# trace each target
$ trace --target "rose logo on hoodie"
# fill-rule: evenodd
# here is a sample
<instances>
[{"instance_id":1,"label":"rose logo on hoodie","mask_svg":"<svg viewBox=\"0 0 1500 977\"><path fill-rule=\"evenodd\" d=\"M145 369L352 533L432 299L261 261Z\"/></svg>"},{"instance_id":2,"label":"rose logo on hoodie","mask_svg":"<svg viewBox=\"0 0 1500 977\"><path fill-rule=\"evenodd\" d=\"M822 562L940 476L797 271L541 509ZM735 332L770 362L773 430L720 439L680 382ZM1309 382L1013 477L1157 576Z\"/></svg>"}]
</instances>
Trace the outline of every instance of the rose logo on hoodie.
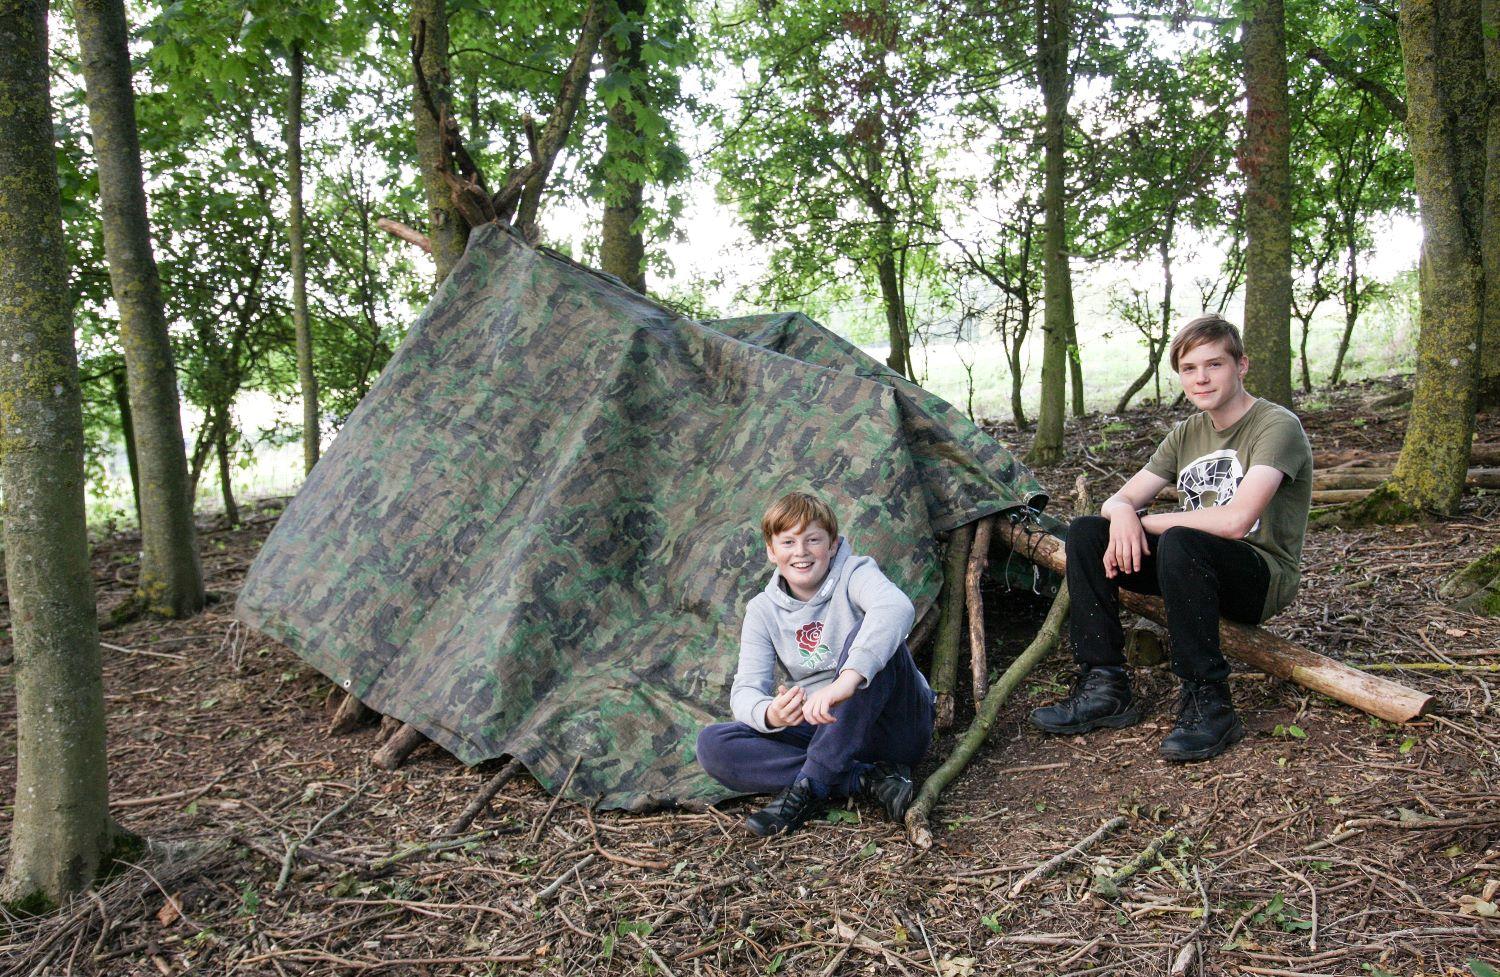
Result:
<instances>
[{"instance_id":1,"label":"rose logo on hoodie","mask_svg":"<svg viewBox=\"0 0 1500 977\"><path fill-rule=\"evenodd\" d=\"M819 621L813 621L803 626L797 630L795 637L806 667L811 667L828 654L830 649L819 641L824 627L823 622Z\"/></svg>"}]
</instances>

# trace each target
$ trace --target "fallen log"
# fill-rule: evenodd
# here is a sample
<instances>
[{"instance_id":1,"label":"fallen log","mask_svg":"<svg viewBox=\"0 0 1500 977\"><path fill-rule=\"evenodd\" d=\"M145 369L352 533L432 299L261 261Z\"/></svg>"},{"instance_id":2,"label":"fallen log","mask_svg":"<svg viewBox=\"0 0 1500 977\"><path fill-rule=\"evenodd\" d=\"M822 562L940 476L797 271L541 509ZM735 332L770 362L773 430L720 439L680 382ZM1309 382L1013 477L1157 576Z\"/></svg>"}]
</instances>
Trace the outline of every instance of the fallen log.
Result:
<instances>
[{"instance_id":1,"label":"fallen log","mask_svg":"<svg viewBox=\"0 0 1500 977\"><path fill-rule=\"evenodd\" d=\"M944 558L944 575L940 603L940 612L931 665L931 687L937 696L936 725L938 729L946 729L952 726L955 710L954 695L957 679L958 651L962 635L965 599L964 577L974 530L972 523L951 530Z\"/></svg>"},{"instance_id":2,"label":"fallen log","mask_svg":"<svg viewBox=\"0 0 1500 977\"><path fill-rule=\"evenodd\" d=\"M930 848L933 841L928 819L940 793L964 768L987 737L997 718L1001 708L1021 682L1058 643L1069 606L1067 589L1065 584L1060 589L1041 627L1029 645L1001 676L978 707L973 721L947 758L924 782L904 817L908 839L919 848ZM1008 527L1009 523L997 522L997 533Z\"/></svg>"},{"instance_id":3,"label":"fallen log","mask_svg":"<svg viewBox=\"0 0 1500 977\"><path fill-rule=\"evenodd\" d=\"M995 517L990 516L978 521L969 556L965 582L966 599L968 610L973 700L976 705L984 699L988 688L988 664L981 581L988 564L988 553Z\"/></svg>"},{"instance_id":4,"label":"fallen log","mask_svg":"<svg viewBox=\"0 0 1500 977\"><path fill-rule=\"evenodd\" d=\"M1404 685L1360 671L1256 627L1220 619L1221 646L1225 654L1245 662L1262 671L1320 693L1387 721L1405 723L1423 716L1434 706L1434 697ZM1016 553L1062 574L1067 562L1062 541L1048 534L1005 521L996 524L995 535ZM1165 606L1160 598L1120 590L1120 603L1125 609L1165 624Z\"/></svg>"},{"instance_id":5,"label":"fallen log","mask_svg":"<svg viewBox=\"0 0 1500 977\"><path fill-rule=\"evenodd\" d=\"M378 714L351 693L343 693L343 698L333 716L329 728L329 735L344 735L365 724L374 722Z\"/></svg>"},{"instance_id":6,"label":"fallen log","mask_svg":"<svg viewBox=\"0 0 1500 977\"><path fill-rule=\"evenodd\" d=\"M379 768L388 771L394 771L420 746L427 741L426 736L408 722L402 725L374 755L371 761Z\"/></svg>"},{"instance_id":7,"label":"fallen log","mask_svg":"<svg viewBox=\"0 0 1500 977\"><path fill-rule=\"evenodd\" d=\"M1399 451L1369 452L1358 449L1342 449L1316 452L1313 456L1315 470L1333 468L1355 464L1371 467L1393 467L1399 456ZM1500 442L1477 442L1471 445L1469 461L1471 465L1486 466L1500 466Z\"/></svg>"}]
</instances>

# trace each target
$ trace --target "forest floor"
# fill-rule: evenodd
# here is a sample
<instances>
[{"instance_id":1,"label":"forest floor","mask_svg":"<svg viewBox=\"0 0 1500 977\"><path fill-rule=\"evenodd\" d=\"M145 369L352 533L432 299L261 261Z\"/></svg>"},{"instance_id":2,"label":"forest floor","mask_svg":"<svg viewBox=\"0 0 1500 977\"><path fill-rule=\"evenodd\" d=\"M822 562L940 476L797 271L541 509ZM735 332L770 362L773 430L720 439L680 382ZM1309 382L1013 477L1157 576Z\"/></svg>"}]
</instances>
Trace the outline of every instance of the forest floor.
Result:
<instances>
[{"instance_id":1,"label":"forest floor","mask_svg":"<svg viewBox=\"0 0 1500 977\"><path fill-rule=\"evenodd\" d=\"M1053 654L1007 704L990 740L934 811L935 847L922 852L873 811L852 809L783 839L757 840L739 828L750 801L705 813L605 814L547 797L526 775L513 780L455 845L427 848L499 766L468 769L430 745L390 775L370 767L377 729L327 736L329 683L283 647L232 624L232 600L281 503L261 503L245 528L201 527L204 571L220 602L189 622L136 622L103 631L113 815L152 844L98 893L49 918L0 924L0 974L477 974L498 972L696 974L1168 974L1181 961L1187 974L1475 976L1500 963L1500 920L1491 915L1500 883L1500 673L1500 626L1448 607L1434 592L1443 574L1500 542L1500 494L1469 495L1460 518L1437 524L1309 534L1301 596L1269 629L1350 663L1402 666L1390 675L1438 696L1436 715L1396 727L1281 681L1238 670L1231 685L1251 735L1219 759L1196 765L1166 765L1155 753L1174 716L1175 679L1164 668L1135 671L1150 708L1143 726L1081 737L1044 737L1023 722L1028 710L1063 693L1070 672L1065 651ZM1075 476L1086 475L1098 501L1139 465L1176 415L1162 408L1071 422L1065 463L1037 473L1065 513ZM1303 413L1314 448L1397 449L1404 415L1366 412L1362 386ZM1028 641L1047 603L1026 591L989 594L999 669ZM94 563L102 619L130 593L138 539L119 535L96 543ZM0 675L0 834L7 837L15 759L10 668ZM1164 858L1109 900L1089 892L1094 870L1119 868L1172 828ZM1126 819L1087 853L1011 897L1016 880L1119 815ZM999 435L1021 451L1027 439L1001 426ZM935 744L933 758L949 752L952 732Z\"/></svg>"}]
</instances>

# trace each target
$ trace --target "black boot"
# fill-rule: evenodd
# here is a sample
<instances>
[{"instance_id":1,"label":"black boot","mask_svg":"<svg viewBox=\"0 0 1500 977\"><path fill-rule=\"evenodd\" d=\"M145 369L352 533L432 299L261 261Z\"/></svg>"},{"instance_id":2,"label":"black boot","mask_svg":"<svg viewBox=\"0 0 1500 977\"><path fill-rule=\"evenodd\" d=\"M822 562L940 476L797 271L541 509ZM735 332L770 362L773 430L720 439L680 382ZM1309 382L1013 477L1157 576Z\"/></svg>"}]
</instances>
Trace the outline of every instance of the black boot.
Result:
<instances>
[{"instance_id":1,"label":"black boot","mask_svg":"<svg viewBox=\"0 0 1500 977\"><path fill-rule=\"evenodd\" d=\"M1179 715L1173 730L1161 743L1160 752L1165 759L1178 762L1207 759L1216 756L1246 735L1246 729L1233 710L1227 682L1183 681L1179 706Z\"/></svg>"},{"instance_id":2,"label":"black boot","mask_svg":"<svg viewBox=\"0 0 1500 977\"><path fill-rule=\"evenodd\" d=\"M914 789L910 768L903 765L884 762L879 762L863 773L857 795L860 799L879 804L890 821L901 823L914 795Z\"/></svg>"},{"instance_id":3,"label":"black boot","mask_svg":"<svg viewBox=\"0 0 1500 977\"><path fill-rule=\"evenodd\" d=\"M748 817L745 823L748 830L759 836L771 836L794 830L823 811L826 802L816 795L810 779L803 777L783 791L766 807Z\"/></svg>"},{"instance_id":4,"label":"black boot","mask_svg":"<svg viewBox=\"0 0 1500 977\"><path fill-rule=\"evenodd\" d=\"M1035 709L1030 716L1030 723L1046 732L1064 734L1082 733L1098 728L1122 728L1140 722L1141 710L1132 694L1128 677L1123 666L1082 666L1069 696L1055 704Z\"/></svg>"}]
</instances>

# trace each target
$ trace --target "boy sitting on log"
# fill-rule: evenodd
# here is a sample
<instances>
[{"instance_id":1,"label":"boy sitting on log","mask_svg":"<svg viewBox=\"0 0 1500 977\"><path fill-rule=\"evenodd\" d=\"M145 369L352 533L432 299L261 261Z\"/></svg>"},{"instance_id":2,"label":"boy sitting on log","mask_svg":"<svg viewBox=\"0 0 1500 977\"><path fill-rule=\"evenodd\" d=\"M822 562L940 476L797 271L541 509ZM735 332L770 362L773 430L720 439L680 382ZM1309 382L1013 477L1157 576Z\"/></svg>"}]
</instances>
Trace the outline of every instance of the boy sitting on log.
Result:
<instances>
[{"instance_id":1,"label":"boy sitting on log","mask_svg":"<svg viewBox=\"0 0 1500 977\"><path fill-rule=\"evenodd\" d=\"M839 538L836 514L823 500L804 493L790 493L765 512L761 526L769 560L776 567L765 590L749 600L742 629L738 669L730 692L734 722L709 725L697 738L697 758L704 770L729 788L747 793L777 793L774 801L745 820L748 831L763 837L793 830L821 812L829 797L857 796L878 803L893 821L902 821L913 794L910 768L925 754L933 730L934 696L904 642L915 618L912 602L881 571L872 557L854 555L847 539ZM771 692L778 661L791 681Z\"/></svg>"},{"instance_id":2,"label":"boy sitting on log","mask_svg":"<svg viewBox=\"0 0 1500 977\"><path fill-rule=\"evenodd\" d=\"M1172 667L1182 682L1177 721L1159 749L1168 761L1191 761L1215 757L1246 734L1230 700L1227 663L1220 649L1219 616L1250 624L1265 620L1291 602L1300 581L1299 563L1311 497L1313 468L1310 446L1298 418L1287 409L1249 394L1242 383L1250 364L1237 328L1220 316L1206 314L1187 323L1172 340L1169 358L1187 397L1201 412L1174 426L1145 466L1101 506L1101 515L1073 519L1066 537L1066 574L1071 601L1069 633L1079 674L1069 697L1031 713L1031 722L1046 732L1068 734L1133 725L1142 718L1125 670L1124 639L1118 616L1118 587L1163 597L1167 611ZM1143 515L1160 489L1176 481L1182 511Z\"/></svg>"}]
</instances>

